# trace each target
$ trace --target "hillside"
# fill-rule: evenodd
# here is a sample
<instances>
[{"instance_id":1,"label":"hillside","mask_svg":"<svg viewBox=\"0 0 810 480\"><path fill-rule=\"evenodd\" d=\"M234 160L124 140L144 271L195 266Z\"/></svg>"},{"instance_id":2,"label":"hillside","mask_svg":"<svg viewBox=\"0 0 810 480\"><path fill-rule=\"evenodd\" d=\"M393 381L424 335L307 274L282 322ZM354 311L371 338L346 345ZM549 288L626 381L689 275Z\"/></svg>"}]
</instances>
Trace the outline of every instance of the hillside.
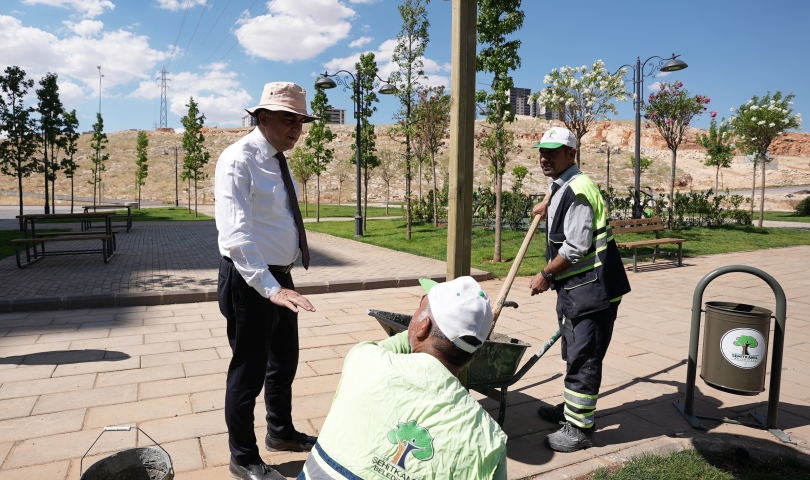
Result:
<instances>
[{"instance_id":1,"label":"hillside","mask_svg":"<svg viewBox=\"0 0 810 480\"><path fill-rule=\"evenodd\" d=\"M604 186L606 174L605 154L596 151L605 139L621 151L611 156L611 186L623 188L634 183L630 158L633 148L634 134L632 121L599 122L583 140L582 169ZM174 199L174 146L181 144L181 135L169 132L149 131L149 176L142 190L142 199L171 203ZM777 160L767 173L767 186L810 185L810 133L790 133L775 142L772 148ZM105 198L135 199L137 195L134 180L136 131L120 131L108 134L110 158L103 173L104 193ZM549 127L549 122L521 117L513 125L521 151L508 162L507 173L516 165L525 165L533 174L526 182L526 191L534 192L544 190L545 180L538 168L538 153L532 147ZM705 189L714 186L714 169L703 165L704 153L694 140L700 129L690 129L687 139L678 151L678 180L691 179L691 183L684 181L682 189ZM642 185L652 185L657 191L664 192L669 176L670 153L662 139L651 129L643 129L642 154L654 160L653 165L642 177ZM205 130L206 143L213 159L205 170L208 178L200 183L200 202L211 203L213 195L213 175L217 158L224 149L250 131L244 128L223 129L211 128ZM90 134L81 135L77 157L80 166L75 183L76 196L92 196L90 164ZM731 169L722 170L721 188L742 189L751 187L751 167L739 156ZM344 161L353 156L353 125L332 125L336 138L333 144L337 158ZM321 180L322 202L337 202L338 184L329 167ZM400 150L402 138L391 138L388 133L391 126L381 125L377 127L377 149ZM489 184L489 168L476 152L476 186ZM370 182L370 201L384 201L385 190L383 181L374 176ZM43 181L40 175L24 180L24 191L42 192ZM391 185L391 201L402 201L404 194L404 177ZM448 139L440 152L439 180L446 178ZM354 180L353 176L343 184L341 198L345 202L353 199ZM3 175L0 179L0 190L16 191L16 178ZM70 184L63 176L56 183L57 194L70 194ZM16 197L0 196L0 203L16 205ZM180 202L186 201L186 185L180 184ZM486 124L479 121L476 125L476 132L482 131ZM787 201L781 208L788 208L793 199L767 199ZM504 181L507 188L513 183L508 173ZM29 197L26 204L41 203ZM310 199L314 194L314 186L310 185ZM422 187L427 190L427 178Z\"/></svg>"}]
</instances>

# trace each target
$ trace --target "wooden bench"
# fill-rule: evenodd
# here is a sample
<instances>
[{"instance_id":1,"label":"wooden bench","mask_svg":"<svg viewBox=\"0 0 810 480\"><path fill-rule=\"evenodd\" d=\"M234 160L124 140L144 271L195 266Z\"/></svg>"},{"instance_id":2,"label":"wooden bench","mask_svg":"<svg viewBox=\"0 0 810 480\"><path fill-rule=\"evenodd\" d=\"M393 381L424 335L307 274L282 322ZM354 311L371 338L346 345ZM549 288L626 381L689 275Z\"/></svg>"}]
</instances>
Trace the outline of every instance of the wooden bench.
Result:
<instances>
[{"instance_id":1,"label":"wooden bench","mask_svg":"<svg viewBox=\"0 0 810 480\"><path fill-rule=\"evenodd\" d=\"M21 269L47 256L101 253L106 264L115 253L114 245L115 239L114 235L95 234L89 235L85 233L75 234L68 232L61 232L61 235L57 236L39 237L46 234L37 234L37 238L14 239L9 242L15 245L17 266ZM102 240L102 249L45 251L45 243L55 242L76 241L81 241L84 240ZM21 250L25 248L26 260L25 264L21 261ZM41 251L38 251L37 245L41 245ZM30 252L33 247L33 254Z\"/></svg>"},{"instance_id":2,"label":"wooden bench","mask_svg":"<svg viewBox=\"0 0 810 480\"><path fill-rule=\"evenodd\" d=\"M627 242L616 241L618 248L633 249L633 272L637 272L637 259L651 256L655 262L655 256L668 255L673 253L659 251L659 246L667 244L678 244L678 250L677 254L678 260L678 267L682 266L682 244L687 240L678 238L660 238L660 232L664 230L662 219L658 217L648 218L625 220L611 221L610 225L614 235L625 233L642 232L649 232L651 231L655 233L655 239ZM640 255L636 252L639 247L654 247L654 252L651 254L644 254Z\"/></svg>"}]
</instances>

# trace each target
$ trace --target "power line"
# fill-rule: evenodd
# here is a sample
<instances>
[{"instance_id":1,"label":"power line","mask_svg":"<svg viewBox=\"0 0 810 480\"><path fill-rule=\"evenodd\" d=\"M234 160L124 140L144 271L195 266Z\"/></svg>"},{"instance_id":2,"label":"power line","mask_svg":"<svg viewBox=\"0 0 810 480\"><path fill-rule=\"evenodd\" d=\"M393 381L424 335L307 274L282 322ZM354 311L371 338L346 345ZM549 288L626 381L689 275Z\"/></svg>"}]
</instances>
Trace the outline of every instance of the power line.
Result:
<instances>
[{"instance_id":1,"label":"power line","mask_svg":"<svg viewBox=\"0 0 810 480\"><path fill-rule=\"evenodd\" d=\"M192 0L188 0L187 3L183 18L180 25L174 46L173 47L171 55L169 61L166 66L170 65L176 50L177 46L179 42L179 38L182 32L189 10Z\"/></svg>"},{"instance_id":2,"label":"power line","mask_svg":"<svg viewBox=\"0 0 810 480\"><path fill-rule=\"evenodd\" d=\"M192 55L192 58L196 56L196 55L205 43L207 39L210 35L217 24L222 17L227 8L231 1L232 0L228 0L223 9L220 13L216 20L206 35L203 39L201 43Z\"/></svg>"},{"instance_id":3,"label":"power line","mask_svg":"<svg viewBox=\"0 0 810 480\"><path fill-rule=\"evenodd\" d=\"M238 45L241 39L245 37L250 30L257 24L260 18L266 14L277 0L273 0L268 6L266 10L261 15L257 16L255 20L245 32L241 35L230 49L223 56L218 62L222 62L227 55Z\"/></svg>"},{"instance_id":4,"label":"power line","mask_svg":"<svg viewBox=\"0 0 810 480\"><path fill-rule=\"evenodd\" d=\"M219 49L227 40L229 37L231 32L229 31L228 33L223 39L214 51L212 51L210 55L206 59L203 63L208 63L208 62ZM254 0L250 7L246 10L249 12L257 2L259 0Z\"/></svg>"},{"instance_id":5,"label":"power line","mask_svg":"<svg viewBox=\"0 0 810 480\"><path fill-rule=\"evenodd\" d=\"M204 15L207 10L208 5L210 0L206 0L206 2L190 39L177 68L178 73L180 68L181 67L193 39Z\"/></svg>"}]
</instances>

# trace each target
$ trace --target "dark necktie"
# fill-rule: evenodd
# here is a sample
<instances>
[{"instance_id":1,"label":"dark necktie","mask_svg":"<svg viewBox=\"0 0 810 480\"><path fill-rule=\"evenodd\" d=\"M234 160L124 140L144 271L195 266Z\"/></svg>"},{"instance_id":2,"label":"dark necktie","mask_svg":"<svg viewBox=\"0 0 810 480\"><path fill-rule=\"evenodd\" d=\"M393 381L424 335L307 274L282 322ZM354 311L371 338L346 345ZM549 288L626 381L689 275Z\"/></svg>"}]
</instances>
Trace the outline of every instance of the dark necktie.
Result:
<instances>
[{"instance_id":1,"label":"dark necktie","mask_svg":"<svg viewBox=\"0 0 810 480\"><path fill-rule=\"evenodd\" d=\"M278 160L284 185L286 190L296 226L298 230L299 238L299 247L302 253L302 263L305 269L308 269L310 258L306 236L304 225L298 202L286 158L282 152L278 152L275 156Z\"/></svg>"}]
</instances>

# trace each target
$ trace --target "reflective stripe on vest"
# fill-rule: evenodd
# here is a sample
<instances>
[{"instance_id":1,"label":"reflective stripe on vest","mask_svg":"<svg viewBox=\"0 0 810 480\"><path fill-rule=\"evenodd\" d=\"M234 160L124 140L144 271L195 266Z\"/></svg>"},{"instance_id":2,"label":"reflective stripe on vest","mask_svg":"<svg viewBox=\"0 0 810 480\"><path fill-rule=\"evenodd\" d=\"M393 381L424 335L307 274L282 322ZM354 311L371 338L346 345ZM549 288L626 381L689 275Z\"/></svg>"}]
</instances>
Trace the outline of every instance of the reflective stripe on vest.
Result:
<instances>
[{"instance_id":1,"label":"reflective stripe on vest","mask_svg":"<svg viewBox=\"0 0 810 480\"><path fill-rule=\"evenodd\" d=\"M602 265L604 259L602 254L606 251L608 243L613 239L613 233L608 223L608 218L604 202L598 188L589 177L583 174L579 174L568 183L567 187L571 189L575 195L584 196L593 209L592 237L592 243L588 254L560 274L555 277L561 279L597 268Z\"/></svg>"}]
</instances>

